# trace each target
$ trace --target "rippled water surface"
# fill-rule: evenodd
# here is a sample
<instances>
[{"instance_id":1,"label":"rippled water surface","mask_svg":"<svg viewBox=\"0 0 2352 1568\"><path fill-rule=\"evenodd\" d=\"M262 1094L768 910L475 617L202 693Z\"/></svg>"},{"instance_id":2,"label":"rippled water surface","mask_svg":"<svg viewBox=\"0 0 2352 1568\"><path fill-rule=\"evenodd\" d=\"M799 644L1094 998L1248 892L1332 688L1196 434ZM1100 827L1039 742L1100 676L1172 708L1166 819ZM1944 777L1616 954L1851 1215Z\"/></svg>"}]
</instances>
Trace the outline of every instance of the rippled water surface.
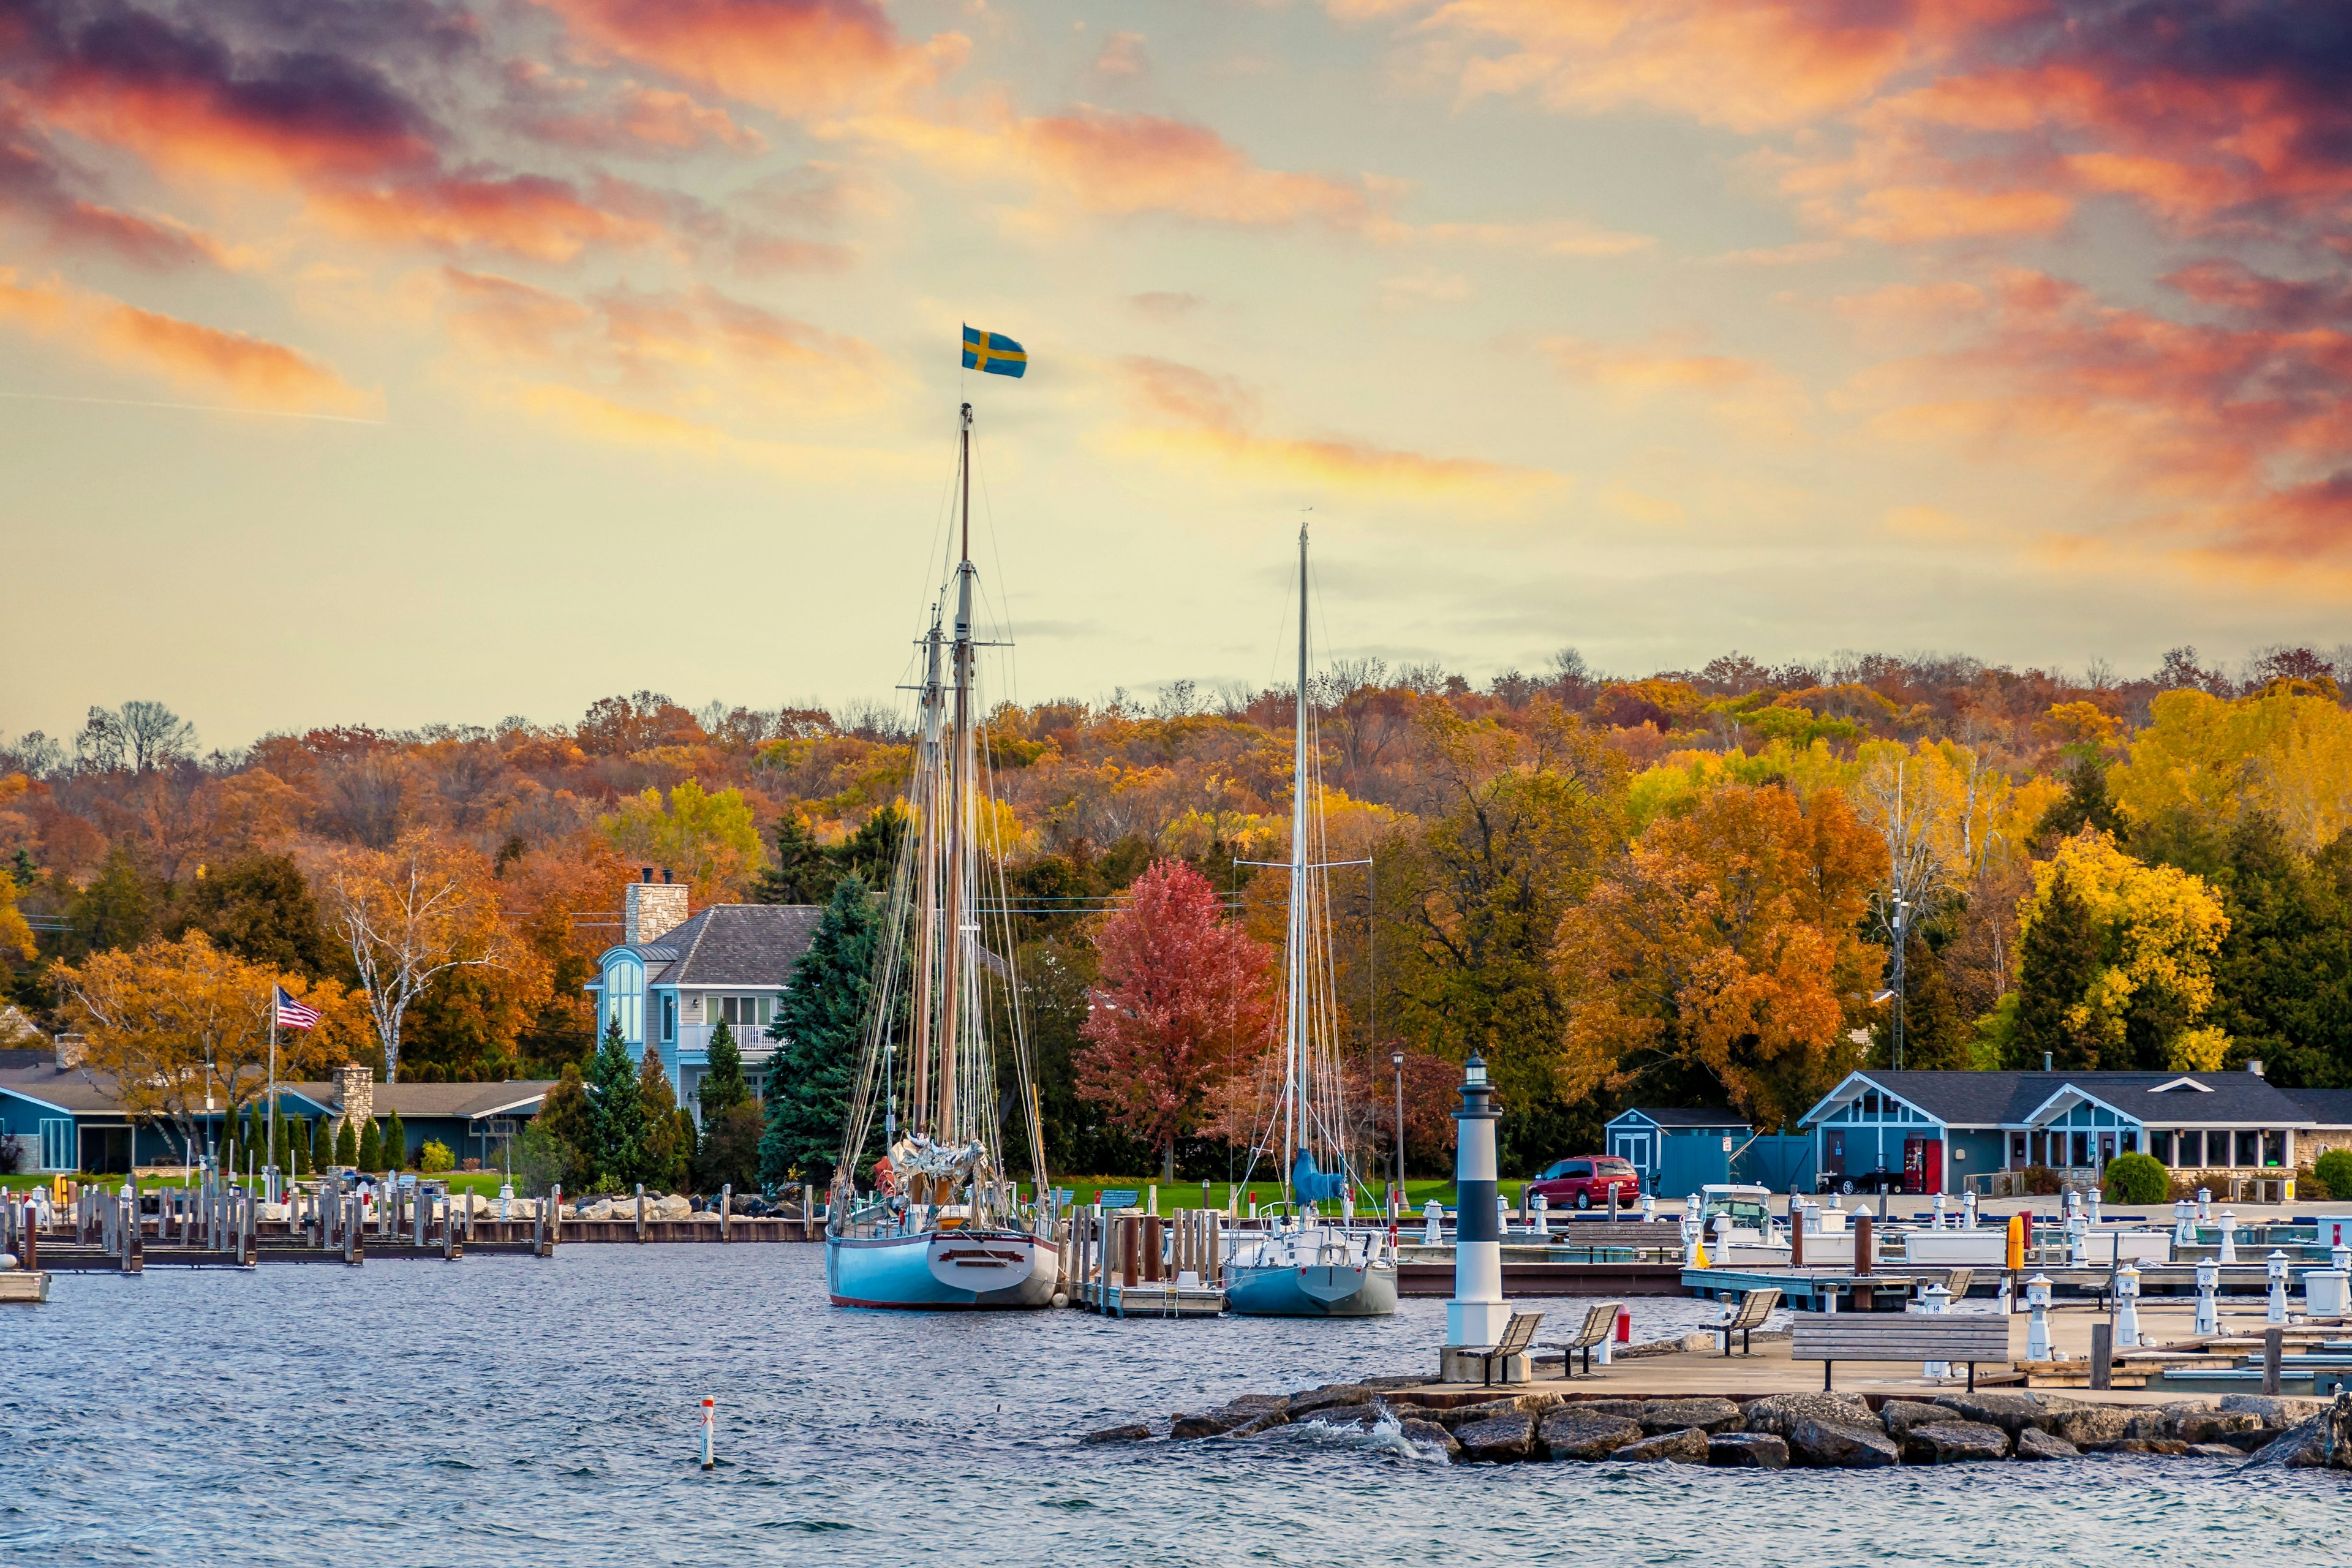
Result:
<instances>
[{"instance_id":1,"label":"rippled water surface","mask_svg":"<svg viewBox=\"0 0 2352 1568\"><path fill-rule=\"evenodd\" d=\"M62 1276L47 1308L0 1307L0 1555L13 1564L154 1562L364 1565L727 1563L2056 1563L2298 1564L2352 1561L2352 1493L2342 1479L2138 1457L1856 1475L1601 1465L1449 1468L1367 1438L1294 1427L1270 1439L1077 1448L1075 1433L1230 1396L1428 1365L1443 1332L1443 1302L1411 1300L1395 1319L1363 1321L1106 1321L1075 1312L932 1318L829 1310L816 1247L568 1247L558 1258L268 1268L252 1274L158 1269L142 1278ZM1709 1308L1685 1300L1636 1302L1637 1339L1693 1326ZM720 1468L697 1466L698 1400L719 1400Z\"/></svg>"}]
</instances>

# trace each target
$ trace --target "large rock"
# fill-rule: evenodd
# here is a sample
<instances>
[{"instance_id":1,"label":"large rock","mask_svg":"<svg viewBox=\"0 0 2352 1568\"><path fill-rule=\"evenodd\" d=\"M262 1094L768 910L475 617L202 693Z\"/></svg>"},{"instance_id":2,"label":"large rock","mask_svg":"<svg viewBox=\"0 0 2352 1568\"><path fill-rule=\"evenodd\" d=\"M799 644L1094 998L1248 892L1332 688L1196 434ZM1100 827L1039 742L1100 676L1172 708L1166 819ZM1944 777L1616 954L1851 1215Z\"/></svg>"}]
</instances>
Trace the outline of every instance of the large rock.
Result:
<instances>
[{"instance_id":1,"label":"large rock","mask_svg":"<svg viewBox=\"0 0 2352 1568\"><path fill-rule=\"evenodd\" d=\"M1646 1401L1634 1399L1596 1399L1573 1402L1569 1407L1587 1414L1627 1417L1638 1423L1641 1419Z\"/></svg>"},{"instance_id":2,"label":"large rock","mask_svg":"<svg viewBox=\"0 0 2352 1568\"><path fill-rule=\"evenodd\" d=\"M2177 1438L2153 1437L2126 1437L2101 1443L2085 1451L2172 1456L2183 1455L2189 1451L2189 1445Z\"/></svg>"},{"instance_id":3,"label":"large rock","mask_svg":"<svg viewBox=\"0 0 2352 1568\"><path fill-rule=\"evenodd\" d=\"M2184 1452L2188 1457L2242 1460L2246 1458L2244 1451L2235 1447L2223 1444L2190 1444L2185 1446Z\"/></svg>"},{"instance_id":4,"label":"large rock","mask_svg":"<svg viewBox=\"0 0 2352 1568\"><path fill-rule=\"evenodd\" d=\"M1790 1449L1782 1438L1767 1434L1738 1432L1716 1435L1709 1439L1707 1463L1714 1468L1784 1468L1790 1463Z\"/></svg>"},{"instance_id":5,"label":"large rock","mask_svg":"<svg viewBox=\"0 0 2352 1568\"><path fill-rule=\"evenodd\" d=\"M1401 1436L1416 1447L1433 1448L1443 1453L1449 1461L1461 1458L1463 1451L1454 1436L1444 1426L1434 1422L1410 1417L1401 1422Z\"/></svg>"},{"instance_id":6,"label":"large rock","mask_svg":"<svg viewBox=\"0 0 2352 1568\"><path fill-rule=\"evenodd\" d=\"M1901 1440L1901 1457L1908 1464L1945 1464L1969 1461L2002 1459L2009 1455L2011 1444L2007 1434L1998 1427L1973 1422L1947 1421L1920 1423L1908 1427Z\"/></svg>"},{"instance_id":7,"label":"large rock","mask_svg":"<svg viewBox=\"0 0 2352 1568\"><path fill-rule=\"evenodd\" d=\"M1887 1434L1900 1443L1913 1427L1926 1424L1952 1423L1956 1414L1948 1408L1918 1401L1889 1398L1881 1407L1877 1415Z\"/></svg>"},{"instance_id":8,"label":"large rock","mask_svg":"<svg viewBox=\"0 0 2352 1568\"><path fill-rule=\"evenodd\" d=\"M682 1220L689 1218L694 1213L691 1202L686 1195L669 1194L656 1199L649 1197L647 1201L647 1215L648 1219Z\"/></svg>"},{"instance_id":9,"label":"large rock","mask_svg":"<svg viewBox=\"0 0 2352 1568\"><path fill-rule=\"evenodd\" d=\"M2079 1458L2081 1455L2073 1445L2037 1427L2028 1426L2016 1435L2015 1456L2020 1460L2049 1460Z\"/></svg>"},{"instance_id":10,"label":"large rock","mask_svg":"<svg viewBox=\"0 0 2352 1568\"><path fill-rule=\"evenodd\" d=\"M1612 1458L1627 1462L1656 1462L1664 1461L1705 1465L1710 1459L1710 1438L1708 1433L1695 1426L1647 1436L1615 1450Z\"/></svg>"},{"instance_id":11,"label":"large rock","mask_svg":"<svg viewBox=\"0 0 2352 1568\"><path fill-rule=\"evenodd\" d=\"M1087 1434L1080 1440L1083 1445L1093 1445L1148 1440L1152 1435L1149 1426L1139 1422L1111 1426Z\"/></svg>"},{"instance_id":12,"label":"large rock","mask_svg":"<svg viewBox=\"0 0 2352 1568\"><path fill-rule=\"evenodd\" d=\"M1463 1424L1452 1429L1464 1458L1473 1461L1512 1462L1527 1459L1532 1451L1536 1426L1536 1417L1525 1412L1512 1412Z\"/></svg>"},{"instance_id":13,"label":"large rock","mask_svg":"<svg viewBox=\"0 0 2352 1568\"><path fill-rule=\"evenodd\" d=\"M2031 1428L2059 1436L2059 1423L2066 1414L2085 1406L2084 1402L2053 1397L2032 1392L1982 1391L1975 1393L1957 1392L1938 1394L1932 1402L1952 1411L1964 1420L1999 1426L2013 1438Z\"/></svg>"},{"instance_id":14,"label":"large rock","mask_svg":"<svg viewBox=\"0 0 2352 1568\"><path fill-rule=\"evenodd\" d=\"M1794 1461L1810 1468L1880 1468L1896 1465L1902 1456L1896 1444L1874 1424L1870 1428L1808 1417L1798 1421L1786 1437Z\"/></svg>"},{"instance_id":15,"label":"large rock","mask_svg":"<svg viewBox=\"0 0 2352 1568\"><path fill-rule=\"evenodd\" d=\"M2260 1416L2266 1427L2278 1431L2305 1422L2328 1409L2328 1402L2321 1399L2249 1394L2229 1394L2221 1399L2220 1409L2225 1412L2252 1414Z\"/></svg>"},{"instance_id":16,"label":"large rock","mask_svg":"<svg viewBox=\"0 0 2352 1568\"><path fill-rule=\"evenodd\" d=\"M1643 1435L1640 1423L1623 1415L1596 1415L1580 1406L1572 1406L1548 1413L1542 1419L1538 1438L1552 1460L1596 1460L1608 1458L1619 1448L1640 1441Z\"/></svg>"},{"instance_id":17,"label":"large rock","mask_svg":"<svg viewBox=\"0 0 2352 1568\"><path fill-rule=\"evenodd\" d=\"M1430 1413L1431 1418L1457 1430L1462 1425L1506 1415L1525 1414L1538 1415L1561 1405L1559 1394L1547 1392L1513 1395L1472 1405L1435 1410Z\"/></svg>"},{"instance_id":18,"label":"large rock","mask_svg":"<svg viewBox=\"0 0 2352 1568\"><path fill-rule=\"evenodd\" d=\"M2257 1452L2248 1463L2251 1467L2322 1468L2352 1468L2352 1395L2341 1395L2321 1413L2290 1427Z\"/></svg>"},{"instance_id":19,"label":"large rock","mask_svg":"<svg viewBox=\"0 0 2352 1568\"><path fill-rule=\"evenodd\" d=\"M1269 1408L1232 1428L1226 1435L1234 1437L1251 1436L1289 1423L1287 1412L1278 1408Z\"/></svg>"},{"instance_id":20,"label":"large rock","mask_svg":"<svg viewBox=\"0 0 2352 1568\"><path fill-rule=\"evenodd\" d=\"M1811 1419L1866 1428L1878 1423L1865 1401L1857 1395L1831 1392L1769 1394L1748 1402L1742 1414L1745 1430L1788 1437L1801 1420Z\"/></svg>"},{"instance_id":21,"label":"large rock","mask_svg":"<svg viewBox=\"0 0 2352 1568\"><path fill-rule=\"evenodd\" d=\"M2069 1407L2054 1412L2047 1430L2084 1450L2126 1440L2133 1415L2127 1406L2084 1402L2069 1402Z\"/></svg>"},{"instance_id":22,"label":"large rock","mask_svg":"<svg viewBox=\"0 0 2352 1568\"><path fill-rule=\"evenodd\" d=\"M2208 1409L2181 1413L2172 1423L2169 1435L2192 1445L2226 1443L2242 1435L2261 1434L2266 1430L2266 1425L2261 1415L2252 1412Z\"/></svg>"},{"instance_id":23,"label":"large rock","mask_svg":"<svg viewBox=\"0 0 2352 1568\"><path fill-rule=\"evenodd\" d=\"M1242 1424L1246 1417L1228 1415L1223 1411L1195 1414L1178 1413L1172 1417L1170 1436L1175 1440L1192 1440L1221 1435Z\"/></svg>"},{"instance_id":24,"label":"large rock","mask_svg":"<svg viewBox=\"0 0 2352 1568\"><path fill-rule=\"evenodd\" d=\"M1364 1405L1371 1396L1371 1390L1362 1384L1328 1384L1290 1397L1288 1412L1293 1421L1304 1421L1318 1412L1342 1406Z\"/></svg>"},{"instance_id":25,"label":"large rock","mask_svg":"<svg viewBox=\"0 0 2352 1568\"><path fill-rule=\"evenodd\" d=\"M1738 1405L1726 1398L1705 1397L1645 1400L1639 1418L1644 1433L1653 1436L1696 1427L1711 1435L1740 1429L1742 1418Z\"/></svg>"}]
</instances>

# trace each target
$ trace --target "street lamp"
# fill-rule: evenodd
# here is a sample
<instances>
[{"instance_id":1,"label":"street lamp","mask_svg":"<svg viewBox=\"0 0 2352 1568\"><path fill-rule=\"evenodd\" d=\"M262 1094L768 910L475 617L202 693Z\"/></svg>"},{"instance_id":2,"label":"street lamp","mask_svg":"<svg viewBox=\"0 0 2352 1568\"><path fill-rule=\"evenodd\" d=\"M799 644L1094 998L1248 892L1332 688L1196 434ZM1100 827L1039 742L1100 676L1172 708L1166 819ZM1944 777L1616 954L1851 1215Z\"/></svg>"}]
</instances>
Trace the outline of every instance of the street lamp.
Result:
<instances>
[{"instance_id":1,"label":"street lamp","mask_svg":"<svg viewBox=\"0 0 2352 1568\"><path fill-rule=\"evenodd\" d=\"M1391 1063L1395 1077L1396 1122L1395 1177L1398 1194L1395 1202L1401 1205L1403 1202L1404 1176L1404 1129L1402 1071L1404 1056L1401 1049L1392 1051Z\"/></svg>"},{"instance_id":2,"label":"street lamp","mask_svg":"<svg viewBox=\"0 0 2352 1568\"><path fill-rule=\"evenodd\" d=\"M1908 911L1912 906L1908 900L1898 896L1895 900L1895 948L1893 972L1895 995L1891 1024L1892 1068L1898 1072L1903 1069L1905 1012L1905 969Z\"/></svg>"}]
</instances>

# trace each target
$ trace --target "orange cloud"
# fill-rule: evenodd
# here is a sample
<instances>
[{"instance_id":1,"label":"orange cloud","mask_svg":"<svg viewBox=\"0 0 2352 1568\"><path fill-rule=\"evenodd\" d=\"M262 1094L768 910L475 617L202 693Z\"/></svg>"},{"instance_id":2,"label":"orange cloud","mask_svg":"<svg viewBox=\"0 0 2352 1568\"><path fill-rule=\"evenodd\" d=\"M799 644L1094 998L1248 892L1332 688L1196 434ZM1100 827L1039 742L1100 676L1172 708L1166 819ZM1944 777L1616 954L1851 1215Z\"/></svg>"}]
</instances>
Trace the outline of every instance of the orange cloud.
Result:
<instances>
[{"instance_id":1,"label":"orange cloud","mask_svg":"<svg viewBox=\"0 0 2352 1568\"><path fill-rule=\"evenodd\" d=\"M1797 379L1759 362L1729 355L1697 353L1677 340L1667 336L1639 342L1604 342L1568 336L1542 339L1540 345L1569 380L1602 388L1623 403L1640 403L1660 395L1687 395L1703 399L1717 416L1757 435L1784 441L1799 433L1799 419L1810 409L1811 401Z\"/></svg>"},{"instance_id":2,"label":"orange cloud","mask_svg":"<svg viewBox=\"0 0 2352 1568\"><path fill-rule=\"evenodd\" d=\"M79 290L60 283L20 282L15 271L0 268L0 318L94 358L229 398L240 406L283 412L359 414L373 411L378 401L349 385L330 368L284 345L140 309L105 295Z\"/></svg>"},{"instance_id":3,"label":"orange cloud","mask_svg":"<svg viewBox=\"0 0 2352 1568\"><path fill-rule=\"evenodd\" d=\"M868 0L541 0L583 40L609 54L655 67L735 99L791 117L835 113L895 102L911 89L934 83L963 64L971 45L961 35L943 34L919 47L902 41L883 8Z\"/></svg>"},{"instance_id":4,"label":"orange cloud","mask_svg":"<svg viewBox=\"0 0 2352 1568\"><path fill-rule=\"evenodd\" d=\"M648 203L609 183L604 202L592 201L565 182L534 174L498 179L445 179L416 185L321 191L314 197L314 210L325 220L346 232L383 243L418 244L451 250L483 248L544 262L569 264L592 246L645 246L665 237L666 228Z\"/></svg>"},{"instance_id":5,"label":"orange cloud","mask_svg":"<svg viewBox=\"0 0 2352 1568\"><path fill-rule=\"evenodd\" d=\"M612 101L596 109L526 118L523 127L540 140L575 149L644 155L692 153L716 145L748 153L765 152L768 142L756 130L738 124L723 109L701 103L685 92L643 87L634 82L624 84Z\"/></svg>"},{"instance_id":6,"label":"orange cloud","mask_svg":"<svg viewBox=\"0 0 2352 1568\"><path fill-rule=\"evenodd\" d=\"M1212 458L1230 469L1286 483L1328 486L1426 499L1454 499L1501 505L1514 504L1562 483L1559 476L1539 470L1464 458L1438 458L1346 438L1298 439L1259 435L1257 394L1237 381L1166 360L1134 356L1118 362L1127 394L1149 422L1126 432L1127 445L1183 462Z\"/></svg>"}]
</instances>

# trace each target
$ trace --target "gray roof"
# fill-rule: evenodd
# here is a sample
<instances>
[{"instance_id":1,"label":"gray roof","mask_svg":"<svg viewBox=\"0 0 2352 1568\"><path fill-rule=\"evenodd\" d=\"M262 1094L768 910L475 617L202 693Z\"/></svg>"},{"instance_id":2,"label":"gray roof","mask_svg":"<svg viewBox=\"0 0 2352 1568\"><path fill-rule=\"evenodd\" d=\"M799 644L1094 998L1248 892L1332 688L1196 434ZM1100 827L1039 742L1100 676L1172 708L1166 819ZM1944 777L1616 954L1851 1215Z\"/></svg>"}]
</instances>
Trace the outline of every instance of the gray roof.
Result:
<instances>
[{"instance_id":1,"label":"gray roof","mask_svg":"<svg viewBox=\"0 0 2352 1568\"><path fill-rule=\"evenodd\" d=\"M518 1107L525 1114L534 1114L555 1080L512 1080L495 1083L401 1083L373 1086L373 1106L379 1118L396 1110L404 1118L476 1118ZM110 1080L75 1068L59 1071L52 1062L36 1068L0 1068L0 1091L13 1091L76 1114L120 1114L121 1101ZM285 1081L278 1086L282 1095L299 1098L325 1110L339 1108L340 1085L331 1081Z\"/></svg>"},{"instance_id":2,"label":"gray roof","mask_svg":"<svg viewBox=\"0 0 2352 1568\"><path fill-rule=\"evenodd\" d=\"M61 1071L58 1069L52 1058L37 1066L0 1068L0 1090L13 1091L73 1113L106 1113L119 1110L119 1100L110 1084L94 1079L78 1068Z\"/></svg>"},{"instance_id":3,"label":"gray roof","mask_svg":"<svg viewBox=\"0 0 2352 1568\"><path fill-rule=\"evenodd\" d=\"M713 905L662 935L660 946L676 951L675 960L656 973L648 965L648 984L782 987L795 964L810 946L824 908L818 905Z\"/></svg>"},{"instance_id":4,"label":"gray roof","mask_svg":"<svg viewBox=\"0 0 2352 1568\"><path fill-rule=\"evenodd\" d=\"M1749 1119L1736 1111L1721 1107L1675 1108L1641 1106L1629 1108L1619 1115L1640 1115L1662 1128L1686 1127L1708 1128L1722 1127L1748 1128L1751 1124Z\"/></svg>"},{"instance_id":5,"label":"gray roof","mask_svg":"<svg viewBox=\"0 0 2352 1568\"><path fill-rule=\"evenodd\" d=\"M2172 1073L2122 1071L1900 1071L1866 1069L1855 1075L1951 1126L2021 1126L2039 1107L2069 1086L2146 1124L2176 1125L2217 1124L2288 1126L2312 1125L2315 1113L2293 1095L2309 1091L2287 1091L2250 1072Z\"/></svg>"},{"instance_id":6,"label":"gray roof","mask_svg":"<svg viewBox=\"0 0 2352 1568\"><path fill-rule=\"evenodd\" d=\"M2352 1127L2352 1089L2288 1089L2283 1088L2280 1092L2304 1107L2316 1125L2330 1128Z\"/></svg>"}]
</instances>

